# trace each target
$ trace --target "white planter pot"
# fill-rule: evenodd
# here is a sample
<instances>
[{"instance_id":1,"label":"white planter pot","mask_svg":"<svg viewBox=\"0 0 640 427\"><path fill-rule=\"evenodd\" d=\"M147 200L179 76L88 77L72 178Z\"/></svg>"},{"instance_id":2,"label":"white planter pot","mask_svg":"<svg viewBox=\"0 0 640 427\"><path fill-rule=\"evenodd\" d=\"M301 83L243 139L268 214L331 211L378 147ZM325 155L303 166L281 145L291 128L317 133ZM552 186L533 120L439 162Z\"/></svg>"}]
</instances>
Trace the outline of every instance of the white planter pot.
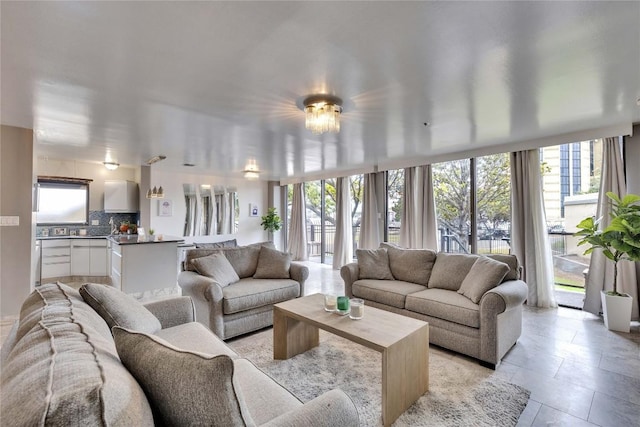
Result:
<instances>
[{"instance_id":1,"label":"white planter pot","mask_svg":"<svg viewBox=\"0 0 640 427\"><path fill-rule=\"evenodd\" d=\"M633 298L627 294L623 294L627 296L615 296L609 295L605 292L601 290L601 299L602 303L605 326L610 330L629 333L630 329L632 305Z\"/></svg>"}]
</instances>

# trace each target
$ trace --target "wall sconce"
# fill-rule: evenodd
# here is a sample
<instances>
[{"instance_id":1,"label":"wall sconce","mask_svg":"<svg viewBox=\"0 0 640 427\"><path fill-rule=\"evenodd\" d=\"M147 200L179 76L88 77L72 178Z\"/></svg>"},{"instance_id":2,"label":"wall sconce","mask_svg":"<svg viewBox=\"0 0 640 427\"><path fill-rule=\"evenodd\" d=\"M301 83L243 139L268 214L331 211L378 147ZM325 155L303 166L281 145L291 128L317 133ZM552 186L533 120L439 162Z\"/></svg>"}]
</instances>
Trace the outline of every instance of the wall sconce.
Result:
<instances>
[{"instance_id":1,"label":"wall sconce","mask_svg":"<svg viewBox=\"0 0 640 427\"><path fill-rule=\"evenodd\" d=\"M151 188L147 191L146 198L149 199L164 198L164 191L162 187L157 188L154 186L152 190Z\"/></svg>"}]
</instances>

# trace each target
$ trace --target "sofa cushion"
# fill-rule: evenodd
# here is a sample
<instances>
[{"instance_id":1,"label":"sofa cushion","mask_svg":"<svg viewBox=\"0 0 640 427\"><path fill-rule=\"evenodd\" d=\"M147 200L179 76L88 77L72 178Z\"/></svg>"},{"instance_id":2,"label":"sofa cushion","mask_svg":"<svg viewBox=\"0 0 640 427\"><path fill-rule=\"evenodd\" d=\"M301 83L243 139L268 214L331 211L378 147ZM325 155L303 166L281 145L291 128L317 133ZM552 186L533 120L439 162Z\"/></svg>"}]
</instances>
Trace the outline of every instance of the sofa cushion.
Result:
<instances>
[{"instance_id":1,"label":"sofa cushion","mask_svg":"<svg viewBox=\"0 0 640 427\"><path fill-rule=\"evenodd\" d=\"M106 322L109 327L119 326L150 333L154 333L161 329L160 321L145 307L139 302L131 296L124 293L110 286L103 285L99 284L87 283L80 288L80 293L82 297Z\"/></svg>"},{"instance_id":2,"label":"sofa cushion","mask_svg":"<svg viewBox=\"0 0 640 427\"><path fill-rule=\"evenodd\" d=\"M21 324L23 333L3 362L0 377L0 411L4 425L21 426L52 425L57 426L77 424L97 426L154 426L151 408L142 389L126 368L121 364L107 324L82 298L76 290L59 283L51 283L36 287L21 309L21 317L28 319L38 318L39 322Z\"/></svg>"},{"instance_id":3,"label":"sofa cushion","mask_svg":"<svg viewBox=\"0 0 640 427\"><path fill-rule=\"evenodd\" d=\"M476 261L463 281L460 288L457 292L468 298L473 302L477 304L486 292L500 284L510 269L508 265L502 262L486 257L479 257Z\"/></svg>"},{"instance_id":4,"label":"sofa cushion","mask_svg":"<svg viewBox=\"0 0 640 427\"><path fill-rule=\"evenodd\" d=\"M402 281L388 280L364 279L355 281L352 286L352 292L354 296L387 305L399 308L405 308L405 300L408 294L421 291L426 289L426 287L418 284Z\"/></svg>"},{"instance_id":5,"label":"sofa cushion","mask_svg":"<svg viewBox=\"0 0 640 427\"><path fill-rule=\"evenodd\" d=\"M359 279L395 280L389 266L389 256L386 248L379 248L374 250L364 249L357 249L356 251L357 261L359 269Z\"/></svg>"},{"instance_id":6,"label":"sofa cushion","mask_svg":"<svg viewBox=\"0 0 640 427\"><path fill-rule=\"evenodd\" d=\"M474 303L464 296L453 291L441 289L429 289L406 296L406 309L415 312L474 328L480 328L480 316L479 305Z\"/></svg>"},{"instance_id":7,"label":"sofa cushion","mask_svg":"<svg viewBox=\"0 0 640 427\"><path fill-rule=\"evenodd\" d=\"M489 254L485 256L504 263L508 265L510 269L506 276L504 277L503 281L510 280L519 280L521 275L521 269L520 264L518 259L515 255L507 254Z\"/></svg>"},{"instance_id":8,"label":"sofa cushion","mask_svg":"<svg viewBox=\"0 0 640 427\"><path fill-rule=\"evenodd\" d=\"M263 246L261 246L256 271L253 277L257 279L286 279L290 278L289 272L291 261L291 254L283 252Z\"/></svg>"},{"instance_id":9,"label":"sofa cushion","mask_svg":"<svg viewBox=\"0 0 640 427\"><path fill-rule=\"evenodd\" d=\"M223 310L224 314L230 314L277 303L289 300L300 296L300 284L296 281L289 279L259 279L247 278L242 279L238 282L223 288Z\"/></svg>"},{"instance_id":10,"label":"sofa cushion","mask_svg":"<svg viewBox=\"0 0 640 427\"><path fill-rule=\"evenodd\" d=\"M218 337L206 327L200 323L196 322L190 322L160 330L155 335L163 339L176 347L189 351L204 353L212 355L219 355L224 354L234 359L239 356Z\"/></svg>"},{"instance_id":11,"label":"sofa cushion","mask_svg":"<svg viewBox=\"0 0 640 427\"><path fill-rule=\"evenodd\" d=\"M237 282L240 278L227 258L221 253L216 253L208 256L192 259L191 262L194 266L199 274L214 279L222 288L232 283Z\"/></svg>"},{"instance_id":12,"label":"sofa cushion","mask_svg":"<svg viewBox=\"0 0 640 427\"><path fill-rule=\"evenodd\" d=\"M258 262L260 251L260 246L242 246L235 248L227 248L221 251L227 258L240 278L241 279L251 277L255 274Z\"/></svg>"},{"instance_id":13,"label":"sofa cushion","mask_svg":"<svg viewBox=\"0 0 640 427\"><path fill-rule=\"evenodd\" d=\"M122 362L138 381L143 388L155 410L164 425L176 425L243 426L253 424L233 381L234 363L227 355L214 356L182 350L157 337L115 326L113 331L116 347Z\"/></svg>"},{"instance_id":14,"label":"sofa cushion","mask_svg":"<svg viewBox=\"0 0 640 427\"><path fill-rule=\"evenodd\" d=\"M429 288L437 288L458 291L462 282L478 257L478 255L464 254L453 254L441 252L437 255L428 285Z\"/></svg>"},{"instance_id":15,"label":"sofa cushion","mask_svg":"<svg viewBox=\"0 0 640 427\"><path fill-rule=\"evenodd\" d=\"M405 249L385 242L380 245L388 250L389 264L392 275L395 279L427 286L436 258L436 252L428 249Z\"/></svg>"},{"instance_id":16,"label":"sofa cushion","mask_svg":"<svg viewBox=\"0 0 640 427\"><path fill-rule=\"evenodd\" d=\"M232 240L228 240L219 242L197 243L195 243L196 248L212 249L225 248L233 247L237 247L237 240L235 239L230 239Z\"/></svg>"}]
</instances>

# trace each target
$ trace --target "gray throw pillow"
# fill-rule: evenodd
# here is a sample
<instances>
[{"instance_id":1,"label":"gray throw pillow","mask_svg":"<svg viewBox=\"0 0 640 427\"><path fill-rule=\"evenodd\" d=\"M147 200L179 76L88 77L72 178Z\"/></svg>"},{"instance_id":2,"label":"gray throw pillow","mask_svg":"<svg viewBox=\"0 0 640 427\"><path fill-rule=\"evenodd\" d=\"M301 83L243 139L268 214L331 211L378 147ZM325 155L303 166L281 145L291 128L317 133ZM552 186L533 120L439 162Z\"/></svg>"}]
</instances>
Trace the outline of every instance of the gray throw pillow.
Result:
<instances>
[{"instance_id":1,"label":"gray throw pillow","mask_svg":"<svg viewBox=\"0 0 640 427\"><path fill-rule=\"evenodd\" d=\"M199 274L209 277L216 281L222 288L240 280L238 275L226 257L222 253L218 253L203 257L190 260Z\"/></svg>"},{"instance_id":2,"label":"gray throw pillow","mask_svg":"<svg viewBox=\"0 0 640 427\"><path fill-rule=\"evenodd\" d=\"M242 400L237 391L237 387L233 380L234 366L232 359L226 355L213 356L182 350L157 337L121 328L115 326L113 333L117 351L122 362L143 388L152 406L161 419L163 425L184 426L206 425L211 426L243 426L254 425Z\"/></svg>"},{"instance_id":3,"label":"gray throw pillow","mask_svg":"<svg viewBox=\"0 0 640 427\"><path fill-rule=\"evenodd\" d=\"M477 304L485 293L500 284L511 268L505 263L483 256L478 258L463 281L458 292L468 298L473 302Z\"/></svg>"},{"instance_id":4,"label":"gray throw pillow","mask_svg":"<svg viewBox=\"0 0 640 427\"><path fill-rule=\"evenodd\" d=\"M389 257L387 249L383 248L379 248L374 250L362 249L357 249L356 253L359 272L359 279L395 280L390 268L389 263Z\"/></svg>"},{"instance_id":5,"label":"gray throw pillow","mask_svg":"<svg viewBox=\"0 0 640 427\"><path fill-rule=\"evenodd\" d=\"M291 263L291 254L272 249L266 246L261 246L256 272L253 277L257 279L287 279L291 277L289 271Z\"/></svg>"},{"instance_id":6,"label":"gray throw pillow","mask_svg":"<svg viewBox=\"0 0 640 427\"><path fill-rule=\"evenodd\" d=\"M86 283L80 289L80 293L83 299L105 320L109 327L120 326L149 333L154 333L162 329L160 322L150 311L134 298L110 286L100 284Z\"/></svg>"},{"instance_id":7,"label":"gray throw pillow","mask_svg":"<svg viewBox=\"0 0 640 427\"><path fill-rule=\"evenodd\" d=\"M519 280L521 273L521 269L518 258L514 255L508 254L488 254L486 256L495 260L506 263L510 268L510 270L507 274L503 280Z\"/></svg>"},{"instance_id":8,"label":"gray throw pillow","mask_svg":"<svg viewBox=\"0 0 640 427\"><path fill-rule=\"evenodd\" d=\"M462 282L477 259L479 255L465 254L454 254L439 252L437 256L428 284L428 288L437 288L457 291L460 287Z\"/></svg>"},{"instance_id":9,"label":"gray throw pillow","mask_svg":"<svg viewBox=\"0 0 640 427\"><path fill-rule=\"evenodd\" d=\"M222 252L227 258L240 278L244 278L251 277L255 274L258 262L260 251L260 247L241 246L236 248L225 248Z\"/></svg>"},{"instance_id":10,"label":"gray throw pillow","mask_svg":"<svg viewBox=\"0 0 640 427\"><path fill-rule=\"evenodd\" d=\"M427 286L436 258L436 252L428 249L405 249L385 242L380 245L387 249L389 258L389 265L391 272L395 279Z\"/></svg>"}]
</instances>

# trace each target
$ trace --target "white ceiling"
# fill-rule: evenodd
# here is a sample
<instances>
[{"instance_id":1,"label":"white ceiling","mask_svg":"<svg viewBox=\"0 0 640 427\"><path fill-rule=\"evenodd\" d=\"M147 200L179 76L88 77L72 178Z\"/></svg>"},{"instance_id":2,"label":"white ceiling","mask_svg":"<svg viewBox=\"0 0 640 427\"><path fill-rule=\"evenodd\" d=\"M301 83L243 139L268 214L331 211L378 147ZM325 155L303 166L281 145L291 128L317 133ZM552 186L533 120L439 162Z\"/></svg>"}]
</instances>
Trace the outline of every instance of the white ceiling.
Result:
<instances>
[{"instance_id":1,"label":"white ceiling","mask_svg":"<svg viewBox=\"0 0 640 427\"><path fill-rule=\"evenodd\" d=\"M503 144L544 145L550 136L563 135L556 140L593 136L640 120L640 2L101 2L1 2L1 122L5 124L35 129L38 155L100 162L109 158L122 164L141 165L152 155L163 154L169 158L153 168L239 177L248 162L255 159L265 178L289 180L378 167L409 165L491 151L509 151ZM316 137L304 128L304 116L295 104L311 93L332 93L346 100L341 133Z\"/></svg>"}]
</instances>

